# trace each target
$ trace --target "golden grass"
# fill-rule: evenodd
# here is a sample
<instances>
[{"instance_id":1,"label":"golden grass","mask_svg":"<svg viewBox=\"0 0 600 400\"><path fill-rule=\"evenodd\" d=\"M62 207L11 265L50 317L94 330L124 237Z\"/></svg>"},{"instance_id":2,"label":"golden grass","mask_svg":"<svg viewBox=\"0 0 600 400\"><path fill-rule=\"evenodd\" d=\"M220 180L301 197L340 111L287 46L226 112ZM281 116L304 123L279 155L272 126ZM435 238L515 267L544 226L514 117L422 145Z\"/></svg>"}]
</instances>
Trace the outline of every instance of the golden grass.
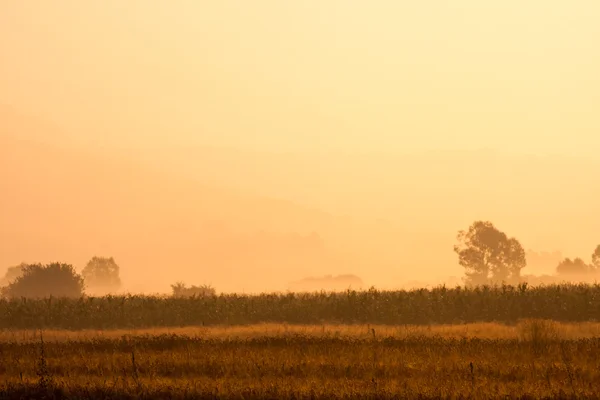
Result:
<instances>
[{"instance_id":1,"label":"golden grass","mask_svg":"<svg viewBox=\"0 0 600 400\"><path fill-rule=\"evenodd\" d=\"M530 320L511 326L489 323L431 327L350 325L295 326L271 324L230 327L210 327L108 331L43 331L43 346L38 331L3 331L0 335L0 374L4 383L0 390L0 398L35 398L42 392L55 398L146 398L150 399L217 398L235 399L280 398L487 398L600 398L600 370L598 360L600 352L600 323L560 324L548 321Z\"/></svg>"},{"instance_id":2,"label":"golden grass","mask_svg":"<svg viewBox=\"0 0 600 400\"><path fill-rule=\"evenodd\" d=\"M38 342L42 331L45 341L76 341L96 339L112 339L136 336L181 335L193 338L218 339L241 339L290 336L300 335L313 338L329 337L361 339L373 337L373 331L376 338L394 338L398 339L420 337L458 338L501 339L519 339L528 340L528 335L537 335L530 330L539 326L538 336L551 330L553 335L566 340L571 340L600 337L600 323L592 322L570 323L560 323L552 321L532 319L520 321L513 325L494 323L473 323L457 325L433 325L429 326L415 325L392 326L388 325L338 325L334 324L314 325L263 324L236 326L186 327L133 329L97 330L0 330L0 342Z\"/></svg>"}]
</instances>

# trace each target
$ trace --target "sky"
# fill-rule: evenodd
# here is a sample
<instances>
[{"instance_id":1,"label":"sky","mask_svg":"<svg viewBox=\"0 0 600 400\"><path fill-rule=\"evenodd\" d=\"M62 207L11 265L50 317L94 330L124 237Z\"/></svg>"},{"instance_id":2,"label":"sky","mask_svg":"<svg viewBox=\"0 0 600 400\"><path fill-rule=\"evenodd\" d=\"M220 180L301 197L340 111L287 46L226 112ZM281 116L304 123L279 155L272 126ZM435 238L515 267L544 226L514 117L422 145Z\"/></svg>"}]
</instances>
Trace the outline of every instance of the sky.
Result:
<instances>
[{"instance_id":1,"label":"sky","mask_svg":"<svg viewBox=\"0 0 600 400\"><path fill-rule=\"evenodd\" d=\"M600 6L595 0L482 2L474 0L450 1L319 1L287 2L264 0L254 2L142 1L118 1L86 2L59 0L51 2L11 1L0 2L0 46L3 58L0 68L1 101L53 118L85 141L106 145L162 147L165 142L179 144L194 143L277 151L377 151L400 152L428 149L473 149L484 148L540 154L566 154L592 156L600 146L598 107L600 103L600 53L598 49Z\"/></svg>"},{"instance_id":2,"label":"sky","mask_svg":"<svg viewBox=\"0 0 600 400\"><path fill-rule=\"evenodd\" d=\"M4 138L2 189L14 196L0 200L4 217L15 223L26 220L16 240L8 228L0 232L7 250L0 262L8 264L27 260L66 257L81 263L98 248L129 264L131 279L144 268L159 268L176 251L180 276L199 281L206 272L193 272L195 243L185 235L197 234L209 241L222 234L209 223L214 214L237 232L219 246L241 249L257 240L257 247L279 246L280 256L259 267L268 250L245 269L238 260L209 278L232 291L245 287L228 279L235 272L248 284L254 267L282 282L322 273L354 273L380 285L395 279L426 279L460 274L451 250L457 231L476 219L490 219L535 250L562 251L566 255L587 257L598 241L593 220L600 179L600 50L600 3L594 0L418 1L275 1L97 1L58 0L46 2L0 0L0 105L1 133L32 140L30 145ZM315 231L327 246L327 255L317 244L310 253L312 268L297 260L284 274L272 275L276 264L297 256L300 237L309 237ZM51 197L51 207L36 206L30 200L54 187L71 198ZM224 262L222 253L210 253L203 263ZM174 276L156 275L155 283L161 287ZM149 193L155 196L136 208L135 201ZM127 184L123 176L135 176L140 185ZM48 163L58 158L67 160L49 169ZM108 188L100 194L90 181ZM22 157L29 159L30 169L23 169ZM153 255L138 253L153 245ZM142 172L129 171L135 161ZM81 248L71 249L74 238Z\"/></svg>"}]
</instances>

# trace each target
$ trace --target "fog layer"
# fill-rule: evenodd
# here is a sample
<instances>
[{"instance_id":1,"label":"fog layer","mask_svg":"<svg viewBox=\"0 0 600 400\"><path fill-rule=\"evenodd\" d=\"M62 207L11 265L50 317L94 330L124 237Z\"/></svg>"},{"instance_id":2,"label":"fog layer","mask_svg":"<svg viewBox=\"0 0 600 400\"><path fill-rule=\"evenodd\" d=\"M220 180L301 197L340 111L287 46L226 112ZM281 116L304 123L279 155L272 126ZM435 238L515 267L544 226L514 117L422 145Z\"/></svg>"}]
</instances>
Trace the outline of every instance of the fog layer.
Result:
<instances>
[{"instance_id":1,"label":"fog layer","mask_svg":"<svg viewBox=\"0 0 600 400\"><path fill-rule=\"evenodd\" d=\"M111 0L97 3L59 1L30 7L24 2L3 2L0 9L0 270L22 262L69 262L81 269L93 255L114 257L120 265L125 291L167 291L174 281L212 285L223 291L284 290L303 278L350 274L359 277L365 286L396 287L411 281L455 282L463 275L452 250L457 232L478 219L489 220L534 251L559 251L562 256L587 258L599 241L597 218L600 179L599 56L596 38L600 37L600 6L593 1L509 1L495 5L469 0L460 7L441 2L412 4L387 0L371 5L355 1L237 3L183 1L171 4ZM522 273L552 273L556 262L535 260Z\"/></svg>"}]
</instances>

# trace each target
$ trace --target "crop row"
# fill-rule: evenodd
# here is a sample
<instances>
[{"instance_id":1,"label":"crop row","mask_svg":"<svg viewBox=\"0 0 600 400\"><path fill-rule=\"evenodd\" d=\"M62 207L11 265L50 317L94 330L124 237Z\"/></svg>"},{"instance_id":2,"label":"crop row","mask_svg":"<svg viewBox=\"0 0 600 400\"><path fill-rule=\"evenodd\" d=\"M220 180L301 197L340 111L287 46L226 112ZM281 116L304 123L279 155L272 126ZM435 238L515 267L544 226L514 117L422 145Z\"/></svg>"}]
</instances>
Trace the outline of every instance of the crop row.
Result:
<instances>
[{"instance_id":1,"label":"crop row","mask_svg":"<svg viewBox=\"0 0 600 400\"><path fill-rule=\"evenodd\" d=\"M241 325L261 323L318 324L324 323L402 325L450 324L491 321L513 323L525 318L537 318L568 322L594 321L600 318L600 285L583 285L558 285L530 288L523 286L480 287L471 289L441 287L429 290L397 291L349 291L341 293L301 293L247 295L231 294L190 298L173 298L154 296L89 297L78 299L54 298L34 300L28 299L0 300L0 329L13 328L27 329L34 328L97 329L219 325Z\"/></svg>"}]
</instances>

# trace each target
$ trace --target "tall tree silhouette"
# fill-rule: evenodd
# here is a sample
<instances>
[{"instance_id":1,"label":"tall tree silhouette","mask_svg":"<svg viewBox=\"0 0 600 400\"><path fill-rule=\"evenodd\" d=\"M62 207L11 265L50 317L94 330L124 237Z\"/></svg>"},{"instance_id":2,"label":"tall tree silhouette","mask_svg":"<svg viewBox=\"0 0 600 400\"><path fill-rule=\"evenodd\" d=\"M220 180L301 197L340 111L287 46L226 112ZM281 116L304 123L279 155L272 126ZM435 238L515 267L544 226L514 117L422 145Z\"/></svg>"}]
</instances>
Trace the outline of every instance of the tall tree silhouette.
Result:
<instances>
[{"instance_id":1,"label":"tall tree silhouette","mask_svg":"<svg viewBox=\"0 0 600 400\"><path fill-rule=\"evenodd\" d=\"M499 230L490 221L475 221L467 231L459 231L457 236L458 244L453 248L459 259L459 264L465 268L466 279L467 283L477 285L489 283L515 283L519 281L521 269L526 266L525 250L517 239L508 237L505 233Z\"/></svg>"}]
</instances>

